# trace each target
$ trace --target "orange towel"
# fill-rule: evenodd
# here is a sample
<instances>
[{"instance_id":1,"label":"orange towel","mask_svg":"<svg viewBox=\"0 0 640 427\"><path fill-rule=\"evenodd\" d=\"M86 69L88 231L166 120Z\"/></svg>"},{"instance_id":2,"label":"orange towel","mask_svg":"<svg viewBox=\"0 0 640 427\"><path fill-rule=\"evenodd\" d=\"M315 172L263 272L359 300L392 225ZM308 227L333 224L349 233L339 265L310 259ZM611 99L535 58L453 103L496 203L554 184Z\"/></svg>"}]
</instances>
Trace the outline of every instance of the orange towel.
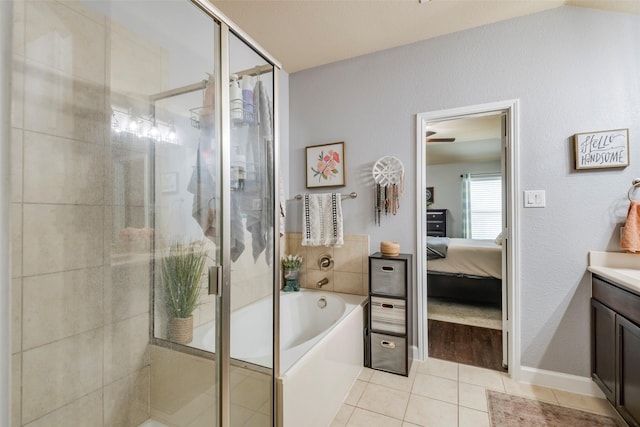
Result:
<instances>
[{"instance_id":1,"label":"orange towel","mask_svg":"<svg viewBox=\"0 0 640 427\"><path fill-rule=\"evenodd\" d=\"M621 239L620 248L629 252L640 252L640 201L632 200L630 204L624 229Z\"/></svg>"}]
</instances>

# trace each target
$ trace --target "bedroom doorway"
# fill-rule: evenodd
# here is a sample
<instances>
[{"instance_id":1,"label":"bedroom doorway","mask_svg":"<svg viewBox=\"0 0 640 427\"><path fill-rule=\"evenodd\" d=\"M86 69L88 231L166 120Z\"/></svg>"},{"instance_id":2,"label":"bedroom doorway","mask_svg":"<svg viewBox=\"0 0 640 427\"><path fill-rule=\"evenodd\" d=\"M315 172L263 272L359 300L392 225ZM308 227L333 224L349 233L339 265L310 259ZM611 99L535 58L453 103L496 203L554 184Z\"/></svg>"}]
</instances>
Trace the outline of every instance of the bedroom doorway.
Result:
<instances>
[{"instance_id":1,"label":"bedroom doorway","mask_svg":"<svg viewBox=\"0 0 640 427\"><path fill-rule=\"evenodd\" d=\"M513 234L515 189L514 171L517 100L457 109L418 114L417 124L419 209L418 262L418 338L420 355L444 359L499 370L506 370L514 364L514 343L514 273Z\"/></svg>"}]
</instances>

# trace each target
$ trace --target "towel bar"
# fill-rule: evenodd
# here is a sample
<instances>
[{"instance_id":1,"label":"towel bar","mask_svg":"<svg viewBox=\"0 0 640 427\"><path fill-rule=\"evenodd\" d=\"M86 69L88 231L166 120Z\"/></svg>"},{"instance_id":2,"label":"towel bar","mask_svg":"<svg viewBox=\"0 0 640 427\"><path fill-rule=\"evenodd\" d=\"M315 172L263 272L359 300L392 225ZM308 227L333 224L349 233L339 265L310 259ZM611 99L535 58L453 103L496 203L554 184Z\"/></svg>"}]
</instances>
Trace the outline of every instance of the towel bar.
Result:
<instances>
[{"instance_id":1,"label":"towel bar","mask_svg":"<svg viewBox=\"0 0 640 427\"><path fill-rule=\"evenodd\" d=\"M357 194L356 192L352 192L348 194L349 195L345 194L341 195L341 198L348 198L346 197L353 199L357 198ZM297 194L295 197L296 200L301 200L303 199L303 195L301 194Z\"/></svg>"}]
</instances>

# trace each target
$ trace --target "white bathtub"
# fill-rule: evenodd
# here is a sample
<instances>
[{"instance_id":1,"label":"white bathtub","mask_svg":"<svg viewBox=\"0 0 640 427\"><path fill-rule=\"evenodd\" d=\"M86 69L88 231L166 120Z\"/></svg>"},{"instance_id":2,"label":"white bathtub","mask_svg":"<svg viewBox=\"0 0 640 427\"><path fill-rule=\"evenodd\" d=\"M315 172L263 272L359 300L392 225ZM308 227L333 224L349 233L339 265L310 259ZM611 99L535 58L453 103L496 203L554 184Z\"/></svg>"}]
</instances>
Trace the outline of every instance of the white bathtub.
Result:
<instances>
[{"instance_id":1,"label":"white bathtub","mask_svg":"<svg viewBox=\"0 0 640 427\"><path fill-rule=\"evenodd\" d=\"M282 292L280 303L281 322L280 320L281 373L285 373L295 362L327 334L343 319L367 299L363 296L303 289L299 292ZM240 360L271 368L272 364L272 333L271 329L272 307L271 297L267 297L233 312L231 316L231 357ZM213 352L215 351L215 325L213 321L195 328L194 338L190 346ZM324 308L319 308L318 303L322 297L327 303Z\"/></svg>"},{"instance_id":2,"label":"white bathtub","mask_svg":"<svg viewBox=\"0 0 640 427\"><path fill-rule=\"evenodd\" d=\"M362 296L304 289L299 292L281 293L280 312L281 375L278 379L278 395L281 403L279 425L284 426L327 427L330 423L362 369L364 353L363 332L363 304L367 298ZM271 321L272 311L272 300L268 297L231 313L231 358L267 367L272 367L271 347L272 343ZM194 329L194 341L189 345L213 352L215 328L213 322Z\"/></svg>"}]
</instances>

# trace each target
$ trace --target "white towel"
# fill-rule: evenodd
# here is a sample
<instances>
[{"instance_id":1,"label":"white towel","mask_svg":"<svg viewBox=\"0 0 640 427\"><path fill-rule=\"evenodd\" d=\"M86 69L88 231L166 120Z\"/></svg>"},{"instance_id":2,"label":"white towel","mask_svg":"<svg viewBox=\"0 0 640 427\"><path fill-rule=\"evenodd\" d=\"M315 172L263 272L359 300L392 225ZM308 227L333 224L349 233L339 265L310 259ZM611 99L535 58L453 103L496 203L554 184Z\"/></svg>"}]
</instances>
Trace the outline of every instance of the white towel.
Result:
<instances>
[{"instance_id":1,"label":"white towel","mask_svg":"<svg viewBox=\"0 0 640 427\"><path fill-rule=\"evenodd\" d=\"M343 223L341 205L341 193L322 193L320 194L305 194L303 200L303 221L302 246L332 246L339 247L344 244L343 233Z\"/></svg>"}]
</instances>

